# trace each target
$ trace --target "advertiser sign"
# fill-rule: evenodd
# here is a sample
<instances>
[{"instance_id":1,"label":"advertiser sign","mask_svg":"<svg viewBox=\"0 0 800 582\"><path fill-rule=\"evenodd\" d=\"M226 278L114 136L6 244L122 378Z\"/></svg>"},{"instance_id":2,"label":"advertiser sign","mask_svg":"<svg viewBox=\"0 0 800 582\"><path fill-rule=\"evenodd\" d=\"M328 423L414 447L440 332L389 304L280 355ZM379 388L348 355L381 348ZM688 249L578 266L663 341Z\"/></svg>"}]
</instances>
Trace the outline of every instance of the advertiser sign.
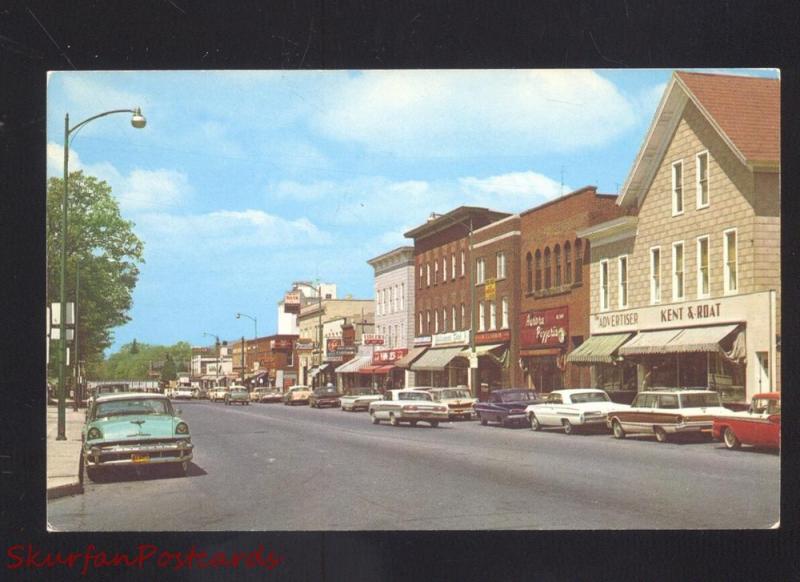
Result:
<instances>
[{"instance_id":1,"label":"advertiser sign","mask_svg":"<svg viewBox=\"0 0 800 582\"><path fill-rule=\"evenodd\" d=\"M407 355L409 349L401 348L396 349L382 350L373 352L372 363L374 365L380 365L389 364Z\"/></svg>"},{"instance_id":2,"label":"advertiser sign","mask_svg":"<svg viewBox=\"0 0 800 582\"><path fill-rule=\"evenodd\" d=\"M284 313L299 313L301 308L301 301L300 292L294 291L285 294L284 299Z\"/></svg>"},{"instance_id":3,"label":"advertiser sign","mask_svg":"<svg viewBox=\"0 0 800 582\"><path fill-rule=\"evenodd\" d=\"M364 333L362 336L362 343L365 345L384 345L384 336L377 334L368 334Z\"/></svg>"},{"instance_id":4,"label":"advertiser sign","mask_svg":"<svg viewBox=\"0 0 800 582\"><path fill-rule=\"evenodd\" d=\"M313 351L315 345L314 340L303 338L296 340L295 347L295 351Z\"/></svg>"},{"instance_id":5,"label":"advertiser sign","mask_svg":"<svg viewBox=\"0 0 800 582\"><path fill-rule=\"evenodd\" d=\"M521 314L520 327L520 335L521 347L526 348L545 346L555 346L566 345L569 327L568 306L543 310L529 311Z\"/></svg>"}]
</instances>

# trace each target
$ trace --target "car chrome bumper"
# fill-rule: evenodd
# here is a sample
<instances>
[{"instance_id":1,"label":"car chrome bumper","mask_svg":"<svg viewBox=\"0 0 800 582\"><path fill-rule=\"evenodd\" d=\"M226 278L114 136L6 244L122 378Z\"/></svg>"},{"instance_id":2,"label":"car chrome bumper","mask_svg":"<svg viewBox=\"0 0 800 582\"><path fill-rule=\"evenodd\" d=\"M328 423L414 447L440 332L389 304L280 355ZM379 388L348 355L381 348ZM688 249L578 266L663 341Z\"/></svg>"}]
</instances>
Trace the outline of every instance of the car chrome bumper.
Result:
<instances>
[{"instance_id":1,"label":"car chrome bumper","mask_svg":"<svg viewBox=\"0 0 800 582\"><path fill-rule=\"evenodd\" d=\"M674 425L664 425L663 429L668 433L704 432L711 432L713 424L712 422L691 422Z\"/></svg>"},{"instance_id":2,"label":"car chrome bumper","mask_svg":"<svg viewBox=\"0 0 800 582\"><path fill-rule=\"evenodd\" d=\"M398 420L407 421L415 420L420 421L434 420L445 421L449 421L449 415L445 412L429 412L425 413L419 412L403 412L397 415Z\"/></svg>"},{"instance_id":3,"label":"car chrome bumper","mask_svg":"<svg viewBox=\"0 0 800 582\"><path fill-rule=\"evenodd\" d=\"M105 448L96 446L84 449L83 454L86 465L90 467L118 465L133 465L182 462L192 460L194 444L190 443L180 445L176 444L162 445L119 445ZM145 462L135 462L131 459L134 454L149 455L149 460Z\"/></svg>"}]
</instances>

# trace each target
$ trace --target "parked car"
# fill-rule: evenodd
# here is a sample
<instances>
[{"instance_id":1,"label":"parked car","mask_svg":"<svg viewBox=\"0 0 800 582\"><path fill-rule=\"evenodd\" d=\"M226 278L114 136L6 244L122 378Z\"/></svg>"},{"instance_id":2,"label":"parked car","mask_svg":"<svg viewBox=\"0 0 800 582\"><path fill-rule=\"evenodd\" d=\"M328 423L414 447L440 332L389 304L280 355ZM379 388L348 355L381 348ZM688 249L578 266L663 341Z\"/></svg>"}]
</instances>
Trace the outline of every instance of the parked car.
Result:
<instances>
[{"instance_id":1,"label":"parked car","mask_svg":"<svg viewBox=\"0 0 800 582\"><path fill-rule=\"evenodd\" d=\"M779 449L781 441L781 396L779 392L754 394L750 407L746 411L734 412L729 412L725 415L715 416L713 420L712 433L713 439L722 440L728 449L738 449L743 444L761 447Z\"/></svg>"},{"instance_id":2,"label":"parked car","mask_svg":"<svg viewBox=\"0 0 800 582\"><path fill-rule=\"evenodd\" d=\"M474 407L482 425L487 425L489 421L500 423L504 426L510 424L521 424L527 422L526 407L532 404L538 404L544 402L534 390L521 388L513 388L509 389L501 389L491 392L486 402L475 402Z\"/></svg>"},{"instance_id":3,"label":"parked car","mask_svg":"<svg viewBox=\"0 0 800 582\"><path fill-rule=\"evenodd\" d=\"M630 405L613 403L607 393L599 389L585 388L557 390L547 394L543 403L526 406L525 412L533 431L538 431L545 427L561 427L567 435L582 428L607 429L607 416L609 412L628 409Z\"/></svg>"},{"instance_id":4,"label":"parked car","mask_svg":"<svg viewBox=\"0 0 800 582\"><path fill-rule=\"evenodd\" d=\"M88 479L95 480L98 472L108 467L130 465L140 466L144 465L168 463L175 464L182 476L187 474L189 461L193 458L193 449L188 424L180 418L167 397L161 394L135 393L117 393L98 397L92 404L82 431L82 460Z\"/></svg>"},{"instance_id":5,"label":"parked car","mask_svg":"<svg viewBox=\"0 0 800 582\"><path fill-rule=\"evenodd\" d=\"M244 386L232 385L223 398L225 405L230 405L237 403L243 405L250 405L250 394Z\"/></svg>"},{"instance_id":6,"label":"parked car","mask_svg":"<svg viewBox=\"0 0 800 582\"><path fill-rule=\"evenodd\" d=\"M281 400L282 395L276 389L268 387L257 387L250 392L250 398L251 402L264 402L277 401Z\"/></svg>"},{"instance_id":7,"label":"parked car","mask_svg":"<svg viewBox=\"0 0 800 582\"><path fill-rule=\"evenodd\" d=\"M208 392L206 389L202 388L194 388L193 397L196 399L208 399Z\"/></svg>"},{"instance_id":8,"label":"parked car","mask_svg":"<svg viewBox=\"0 0 800 582\"><path fill-rule=\"evenodd\" d=\"M659 442L666 442L672 434L711 433L714 417L730 413L722 405L719 393L706 390L677 390L665 389L640 392L635 398L629 409L614 411L608 414L607 426L612 429L615 438L622 439L629 433L654 434Z\"/></svg>"},{"instance_id":9,"label":"parked car","mask_svg":"<svg viewBox=\"0 0 800 582\"><path fill-rule=\"evenodd\" d=\"M349 411L368 410L369 406L371 402L383 399L383 395L370 388L362 388L353 393L340 396L340 406L343 411Z\"/></svg>"},{"instance_id":10,"label":"parked car","mask_svg":"<svg viewBox=\"0 0 800 582\"><path fill-rule=\"evenodd\" d=\"M309 406L319 408L327 406L328 407L338 407L340 404L340 399L341 395L335 387L331 386L327 386L318 388L311 393L309 397Z\"/></svg>"},{"instance_id":11,"label":"parked car","mask_svg":"<svg viewBox=\"0 0 800 582\"><path fill-rule=\"evenodd\" d=\"M307 386L299 385L291 388L283 395L283 401L285 405L308 404L312 389Z\"/></svg>"},{"instance_id":12,"label":"parked car","mask_svg":"<svg viewBox=\"0 0 800 582\"><path fill-rule=\"evenodd\" d=\"M472 396L466 387L458 387L454 388L431 388L427 390L435 401L448 405L448 414L450 419L460 418L469 420L476 416L474 406L479 400Z\"/></svg>"},{"instance_id":13,"label":"parked car","mask_svg":"<svg viewBox=\"0 0 800 582\"><path fill-rule=\"evenodd\" d=\"M392 426L397 426L403 422L407 422L414 427L420 421L426 422L432 427L437 427L441 421L445 421L449 419L447 406L440 403L435 402L429 393L423 390L407 389L395 390L387 390L381 400L374 401L369 404L369 413L373 424L379 424L381 420L388 420Z\"/></svg>"},{"instance_id":14,"label":"parked car","mask_svg":"<svg viewBox=\"0 0 800 582\"><path fill-rule=\"evenodd\" d=\"M194 392L192 386L177 386L173 392L172 399L192 399L194 396Z\"/></svg>"},{"instance_id":15,"label":"parked car","mask_svg":"<svg viewBox=\"0 0 800 582\"><path fill-rule=\"evenodd\" d=\"M217 402L222 401L224 402L226 394L227 394L228 390L226 387L221 386L212 388L209 392L209 399L213 402Z\"/></svg>"}]
</instances>

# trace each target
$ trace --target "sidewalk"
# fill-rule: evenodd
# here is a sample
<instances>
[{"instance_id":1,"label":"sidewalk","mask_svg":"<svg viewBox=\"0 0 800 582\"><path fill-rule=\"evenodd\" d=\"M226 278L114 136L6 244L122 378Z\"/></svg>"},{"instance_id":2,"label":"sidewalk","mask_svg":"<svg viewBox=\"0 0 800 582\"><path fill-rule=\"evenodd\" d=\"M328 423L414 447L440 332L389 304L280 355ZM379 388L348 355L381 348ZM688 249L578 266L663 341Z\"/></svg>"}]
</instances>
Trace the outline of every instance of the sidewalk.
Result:
<instances>
[{"instance_id":1,"label":"sidewalk","mask_svg":"<svg viewBox=\"0 0 800 582\"><path fill-rule=\"evenodd\" d=\"M70 403L66 410L66 420L65 429L67 440L56 441L57 431L58 411L57 406L53 405L47 406L46 452L47 456L47 495L48 499L83 493L80 470L81 432L85 417L85 408L74 412Z\"/></svg>"}]
</instances>

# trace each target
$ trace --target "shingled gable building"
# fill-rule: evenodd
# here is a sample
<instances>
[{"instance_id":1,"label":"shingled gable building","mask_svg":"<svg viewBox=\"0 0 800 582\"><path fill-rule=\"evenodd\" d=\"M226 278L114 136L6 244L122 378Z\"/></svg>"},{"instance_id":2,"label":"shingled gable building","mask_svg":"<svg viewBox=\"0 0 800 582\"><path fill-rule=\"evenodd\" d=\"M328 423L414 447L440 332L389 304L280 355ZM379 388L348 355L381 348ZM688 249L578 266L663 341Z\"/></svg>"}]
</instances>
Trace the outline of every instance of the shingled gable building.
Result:
<instances>
[{"instance_id":1,"label":"shingled gable building","mask_svg":"<svg viewBox=\"0 0 800 582\"><path fill-rule=\"evenodd\" d=\"M472 295L476 293L475 284L470 288L471 273L470 234L481 227L509 216L509 214L479 207L461 206L443 215L432 214L426 223L406 232L405 236L414 240L415 337L413 350L395 365L409 368L414 374L414 386L446 386L469 385L473 393L477 394L477 387L471 386L468 360L463 351L470 346Z\"/></svg>"},{"instance_id":2,"label":"shingled gable building","mask_svg":"<svg viewBox=\"0 0 800 582\"><path fill-rule=\"evenodd\" d=\"M780 390L780 356L778 340L780 332L780 81L772 79L678 72L671 79L617 203L625 211L635 213L578 231L578 236L591 240L591 338L570 356L571 361L592 366L594 383L603 388L628 366L635 366L638 387L701 387L719 390L725 401L744 402L757 392Z\"/></svg>"}]
</instances>

